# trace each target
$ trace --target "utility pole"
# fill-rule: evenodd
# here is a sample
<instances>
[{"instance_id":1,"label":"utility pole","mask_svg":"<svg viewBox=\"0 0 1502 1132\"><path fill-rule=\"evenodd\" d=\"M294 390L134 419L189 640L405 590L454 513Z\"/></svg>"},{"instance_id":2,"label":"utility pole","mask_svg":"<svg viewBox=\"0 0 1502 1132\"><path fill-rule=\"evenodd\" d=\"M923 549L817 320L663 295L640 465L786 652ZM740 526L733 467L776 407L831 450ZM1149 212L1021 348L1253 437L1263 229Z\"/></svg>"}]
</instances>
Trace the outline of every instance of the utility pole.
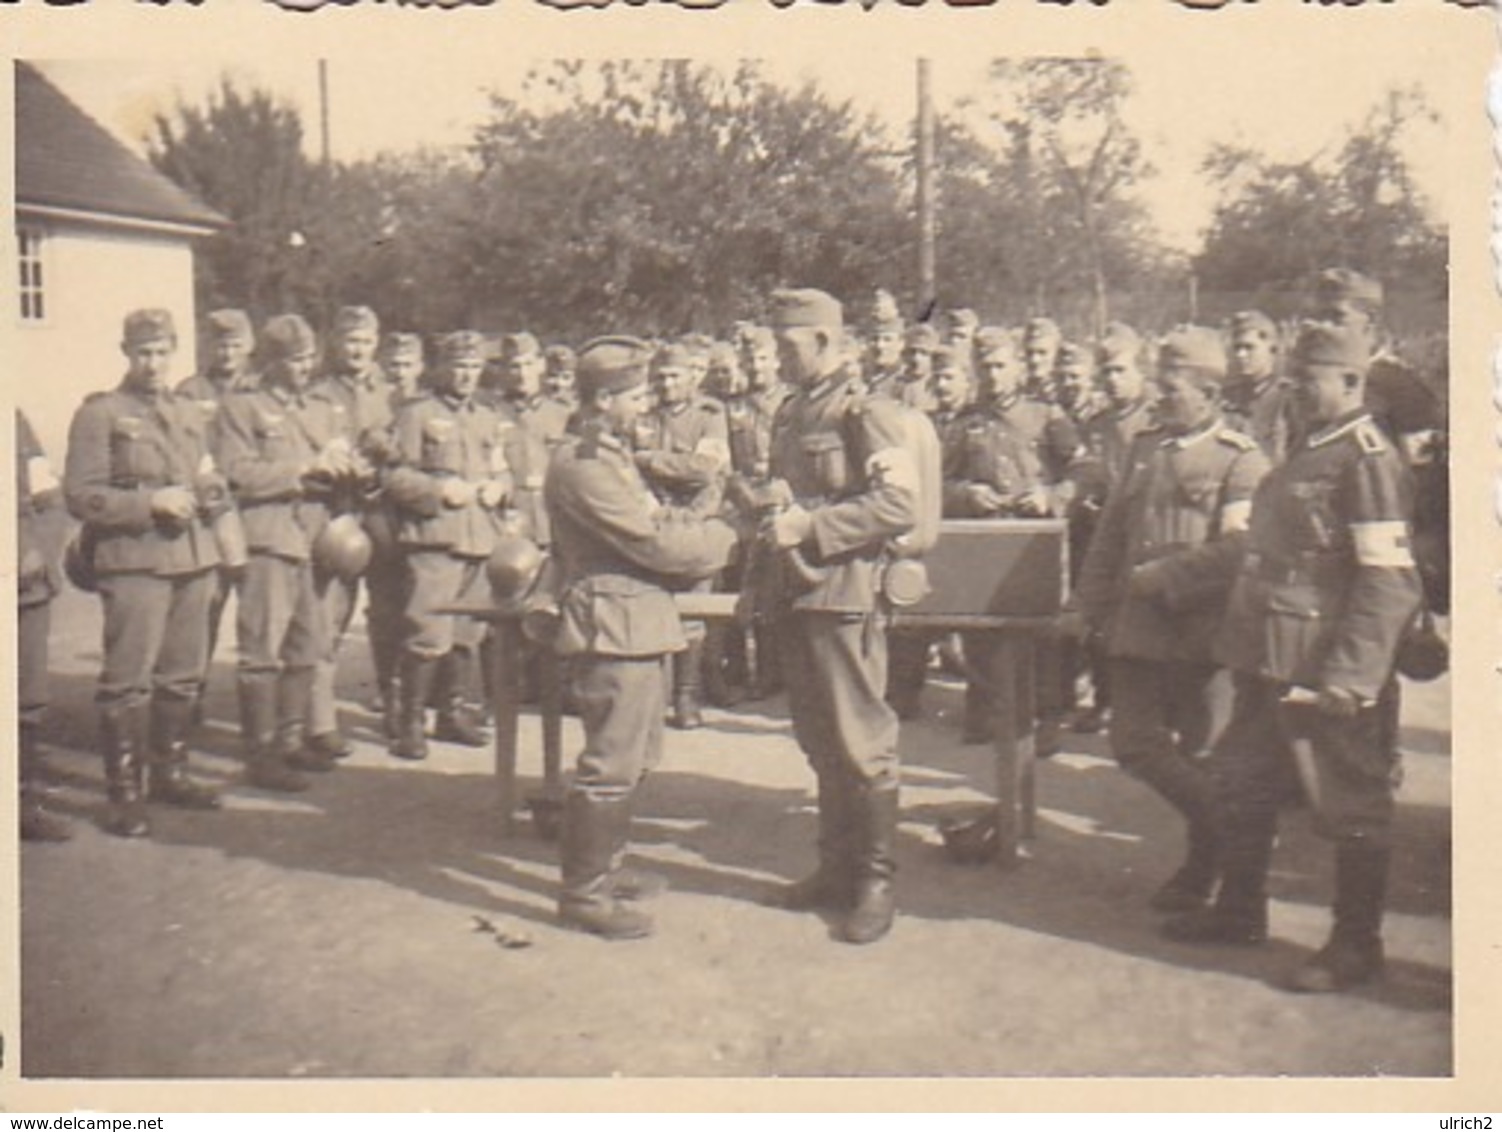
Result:
<instances>
[{"instance_id":1,"label":"utility pole","mask_svg":"<svg viewBox=\"0 0 1502 1132\"><path fill-rule=\"evenodd\" d=\"M917 62L916 158L916 204L918 228L918 317L925 322L932 317L936 300L934 157L934 127L931 90L931 60L920 57Z\"/></svg>"}]
</instances>

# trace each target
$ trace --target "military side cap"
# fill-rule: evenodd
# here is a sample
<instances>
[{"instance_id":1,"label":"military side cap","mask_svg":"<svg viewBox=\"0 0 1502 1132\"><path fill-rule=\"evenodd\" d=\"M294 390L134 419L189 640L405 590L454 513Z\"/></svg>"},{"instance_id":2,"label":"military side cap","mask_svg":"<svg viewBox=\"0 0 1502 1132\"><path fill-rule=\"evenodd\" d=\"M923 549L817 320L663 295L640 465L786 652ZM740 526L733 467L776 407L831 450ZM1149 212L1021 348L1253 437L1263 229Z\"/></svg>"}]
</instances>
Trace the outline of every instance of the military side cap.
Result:
<instances>
[{"instance_id":1,"label":"military side cap","mask_svg":"<svg viewBox=\"0 0 1502 1132\"><path fill-rule=\"evenodd\" d=\"M374 311L367 306L345 306L338 311L334 320L333 329L334 334L342 334L358 330L367 330L375 333L379 333L379 321Z\"/></svg>"},{"instance_id":2,"label":"military side cap","mask_svg":"<svg viewBox=\"0 0 1502 1132\"><path fill-rule=\"evenodd\" d=\"M716 341L712 345L709 351L709 362L711 366L732 367L738 364L738 357L735 348L730 342Z\"/></svg>"},{"instance_id":3,"label":"military side cap","mask_svg":"<svg viewBox=\"0 0 1502 1132\"><path fill-rule=\"evenodd\" d=\"M585 395L601 392L616 392L632 388L646 382L653 349L643 340L627 336L608 336L594 339L584 345L578 354L577 382Z\"/></svg>"},{"instance_id":4,"label":"military side cap","mask_svg":"<svg viewBox=\"0 0 1502 1132\"><path fill-rule=\"evenodd\" d=\"M391 357L411 356L422 357L424 351L421 337L415 333L395 332L388 335L385 340L384 349L387 355Z\"/></svg>"},{"instance_id":5,"label":"military side cap","mask_svg":"<svg viewBox=\"0 0 1502 1132\"><path fill-rule=\"evenodd\" d=\"M1383 286L1377 281L1349 268L1333 268L1321 272L1316 281L1315 290L1316 298L1322 303L1349 301L1359 302L1373 308L1381 308L1384 298Z\"/></svg>"},{"instance_id":6,"label":"military side cap","mask_svg":"<svg viewBox=\"0 0 1502 1132\"><path fill-rule=\"evenodd\" d=\"M1091 362L1090 355L1088 350L1080 344L1068 341L1062 341L1059 346L1056 356L1056 364L1060 367L1074 367Z\"/></svg>"},{"instance_id":7,"label":"military side cap","mask_svg":"<svg viewBox=\"0 0 1502 1132\"><path fill-rule=\"evenodd\" d=\"M270 318L261 330L260 343L267 357L273 360L289 358L316 350L316 338L307 321L297 314L282 314Z\"/></svg>"},{"instance_id":8,"label":"military side cap","mask_svg":"<svg viewBox=\"0 0 1502 1132\"><path fill-rule=\"evenodd\" d=\"M483 336L475 330L458 330L444 336L441 343L441 358L446 363L485 361L485 344Z\"/></svg>"},{"instance_id":9,"label":"military side cap","mask_svg":"<svg viewBox=\"0 0 1502 1132\"><path fill-rule=\"evenodd\" d=\"M249 340L253 338L252 324L247 313L240 309L227 308L213 311L207 315L206 321L209 337L213 340L228 340L232 339Z\"/></svg>"},{"instance_id":10,"label":"military side cap","mask_svg":"<svg viewBox=\"0 0 1502 1132\"><path fill-rule=\"evenodd\" d=\"M896 299L890 292L884 289L878 289L873 296L867 320L870 332L902 332L903 322Z\"/></svg>"},{"instance_id":11,"label":"military side cap","mask_svg":"<svg viewBox=\"0 0 1502 1132\"><path fill-rule=\"evenodd\" d=\"M772 321L775 327L784 328L814 327L823 328L843 328L843 309L838 300L822 290L806 289L785 289L774 292L771 298Z\"/></svg>"},{"instance_id":12,"label":"military side cap","mask_svg":"<svg viewBox=\"0 0 1502 1132\"><path fill-rule=\"evenodd\" d=\"M754 324L746 324L741 330L738 339L740 345L747 348L762 348L775 349L775 336L770 327Z\"/></svg>"},{"instance_id":13,"label":"military side cap","mask_svg":"<svg viewBox=\"0 0 1502 1132\"><path fill-rule=\"evenodd\" d=\"M1142 343L1136 331L1125 323L1113 322L1107 324L1096 346L1097 363L1103 366L1123 362L1135 362L1141 353Z\"/></svg>"},{"instance_id":14,"label":"military side cap","mask_svg":"<svg viewBox=\"0 0 1502 1132\"><path fill-rule=\"evenodd\" d=\"M577 358L574 350L566 344L554 344L548 346L544 352L545 360L550 366L572 370L576 364Z\"/></svg>"},{"instance_id":15,"label":"military side cap","mask_svg":"<svg viewBox=\"0 0 1502 1132\"><path fill-rule=\"evenodd\" d=\"M933 367L936 372L943 369L956 367L968 369L966 352L963 345L945 344L937 347L933 352Z\"/></svg>"},{"instance_id":16,"label":"military side cap","mask_svg":"<svg viewBox=\"0 0 1502 1132\"><path fill-rule=\"evenodd\" d=\"M979 318L975 311L968 308L958 308L946 312L946 325L951 334L958 333L973 335L980 323Z\"/></svg>"},{"instance_id":17,"label":"military side cap","mask_svg":"<svg viewBox=\"0 0 1502 1132\"><path fill-rule=\"evenodd\" d=\"M940 342L938 333L930 323L916 323L908 328L905 337L905 348L912 350L920 350L931 353L939 346Z\"/></svg>"},{"instance_id":18,"label":"military side cap","mask_svg":"<svg viewBox=\"0 0 1502 1132\"><path fill-rule=\"evenodd\" d=\"M1208 327L1185 325L1170 330L1160 344L1158 359L1160 372L1165 374L1187 371L1199 376L1208 376L1223 380L1227 367L1226 351L1220 334Z\"/></svg>"},{"instance_id":19,"label":"military side cap","mask_svg":"<svg viewBox=\"0 0 1502 1132\"><path fill-rule=\"evenodd\" d=\"M670 342L661 347L657 352L653 360L654 366L658 369L679 369L689 367L692 363L693 350L683 342Z\"/></svg>"},{"instance_id":20,"label":"military side cap","mask_svg":"<svg viewBox=\"0 0 1502 1132\"><path fill-rule=\"evenodd\" d=\"M126 315L123 324L123 343L128 347L166 339L176 343L177 339L174 320L170 312L164 309L154 308L133 311Z\"/></svg>"},{"instance_id":21,"label":"military side cap","mask_svg":"<svg viewBox=\"0 0 1502 1132\"><path fill-rule=\"evenodd\" d=\"M1360 371L1364 371L1370 362L1370 344L1367 335L1354 328L1319 322L1306 322L1301 326L1293 351L1294 361L1299 364L1329 366Z\"/></svg>"},{"instance_id":22,"label":"military side cap","mask_svg":"<svg viewBox=\"0 0 1502 1132\"><path fill-rule=\"evenodd\" d=\"M714 343L714 339L708 335L701 333L690 333L682 336L679 340L679 344L687 350L692 356L708 356Z\"/></svg>"},{"instance_id":23,"label":"military side cap","mask_svg":"<svg viewBox=\"0 0 1502 1132\"><path fill-rule=\"evenodd\" d=\"M1231 317L1229 327L1231 335L1235 337L1244 334L1256 334L1269 341L1276 342L1278 338L1278 330L1272 319L1261 311L1253 310L1245 310L1236 313Z\"/></svg>"},{"instance_id":24,"label":"military side cap","mask_svg":"<svg viewBox=\"0 0 1502 1132\"><path fill-rule=\"evenodd\" d=\"M537 338L529 332L521 331L504 335L501 341L501 357L507 361L539 355L542 351Z\"/></svg>"},{"instance_id":25,"label":"military side cap","mask_svg":"<svg viewBox=\"0 0 1502 1132\"><path fill-rule=\"evenodd\" d=\"M1029 343L1040 341L1059 342L1062 336L1058 325L1051 319L1044 317L1029 319L1025 327L1024 336L1025 341Z\"/></svg>"},{"instance_id":26,"label":"military side cap","mask_svg":"<svg viewBox=\"0 0 1502 1132\"><path fill-rule=\"evenodd\" d=\"M997 360L1010 361L1016 358L1016 342L1011 332L1007 328L990 326L979 329L975 336L975 347L977 358L983 362Z\"/></svg>"}]
</instances>

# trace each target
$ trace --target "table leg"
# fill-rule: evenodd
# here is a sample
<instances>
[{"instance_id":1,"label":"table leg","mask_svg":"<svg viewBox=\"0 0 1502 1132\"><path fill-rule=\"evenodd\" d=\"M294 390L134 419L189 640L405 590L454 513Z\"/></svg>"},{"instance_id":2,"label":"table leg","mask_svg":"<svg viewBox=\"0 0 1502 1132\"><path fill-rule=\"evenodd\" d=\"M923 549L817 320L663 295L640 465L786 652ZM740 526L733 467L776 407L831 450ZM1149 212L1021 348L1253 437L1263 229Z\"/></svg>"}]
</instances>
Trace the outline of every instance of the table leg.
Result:
<instances>
[{"instance_id":1,"label":"table leg","mask_svg":"<svg viewBox=\"0 0 1502 1132\"><path fill-rule=\"evenodd\" d=\"M539 692L543 749L543 793L550 797L559 797L561 788L562 730L562 695L563 661L545 645L536 650L536 660L540 667Z\"/></svg>"},{"instance_id":2,"label":"table leg","mask_svg":"<svg viewBox=\"0 0 1502 1132\"><path fill-rule=\"evenodd\" d=\"M1032 834L1034 704L1029 669L1033 659L1030 643L1025 634L998 632L992 635L990 674L997 776L996 790L998 843L997 862L1002 868L1013 868L1020 863L1019 846L1022 839Z\"/></svg>"},{"instance_id":3,"label":"table leg","mask_svg":"<svg viewBox=\"0 0 1502 1132\"><path fill-rule=\"evenodd\" d=\"M516 781L520 695L521 633L519 623L514 619L507 618L494 621L493 629L494 662L492 666L491 700L495 726L495 763L500 831L504 837L513 831L516 802Z\"/></svg>"}]
</instances>

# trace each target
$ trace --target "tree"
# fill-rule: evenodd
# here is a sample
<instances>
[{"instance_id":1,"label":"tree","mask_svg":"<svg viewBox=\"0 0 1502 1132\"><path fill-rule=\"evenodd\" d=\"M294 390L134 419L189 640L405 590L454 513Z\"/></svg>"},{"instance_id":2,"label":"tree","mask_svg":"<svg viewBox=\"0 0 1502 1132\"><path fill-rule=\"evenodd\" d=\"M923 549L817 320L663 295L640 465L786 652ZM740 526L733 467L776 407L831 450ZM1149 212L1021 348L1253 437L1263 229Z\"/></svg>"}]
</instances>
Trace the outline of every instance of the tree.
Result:
<instances>
[{"instance_id":1,"label":"tree","mask_svg":"<svg viewBox=\"0 0 1502 1132\"><path fill-rule=\"evenodd\" d=\"M1403 149L1409 132L1438 121L1417 91L1396 90L1388 92L1337 144L1301 161L1276 162L1246 147L1216 146L1206 157L1202 168L1219 188L1220 199L1195 268L1205 289L1250 294L1280 315L1294 312L1296 296L1318 270L1339 264L1359 269L1439 301L1447 288L1447 243L1445 233L1415 182Z\"/></svg>"}]
</instances>

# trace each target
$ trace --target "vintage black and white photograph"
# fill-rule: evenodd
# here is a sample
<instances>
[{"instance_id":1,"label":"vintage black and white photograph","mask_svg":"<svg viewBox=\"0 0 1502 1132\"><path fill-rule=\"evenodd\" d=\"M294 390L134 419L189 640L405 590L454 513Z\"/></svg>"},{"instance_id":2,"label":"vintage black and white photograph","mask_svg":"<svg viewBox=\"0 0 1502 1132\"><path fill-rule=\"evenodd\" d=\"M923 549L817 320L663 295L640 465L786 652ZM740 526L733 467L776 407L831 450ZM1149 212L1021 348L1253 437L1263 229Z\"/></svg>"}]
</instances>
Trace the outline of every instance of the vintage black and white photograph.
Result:
<instances>
[{"instance_id":1,"label":"vintage black and white photograph","mask_svg":"<svg viewBox=\"0 0 1502 1132\"><path fill-rule=\"evenodd\" d=\"M14 266L6 272L15 435L20 1031L5 1043L29 1080L713 1078L876 1078L1450 1078L1457 1069L1452 873L1452 578L1450 349L1454 139L1466 115L1438 50L1404 52L1387 34L1369 50L1328 40L1313 62L1210 38L1177 54L1104 43L1070 52L896 49L872 65L761 53L588 54L300 53L222 39L181 58L39 54L14 60Z\"/></svg>"}]
</instances>

